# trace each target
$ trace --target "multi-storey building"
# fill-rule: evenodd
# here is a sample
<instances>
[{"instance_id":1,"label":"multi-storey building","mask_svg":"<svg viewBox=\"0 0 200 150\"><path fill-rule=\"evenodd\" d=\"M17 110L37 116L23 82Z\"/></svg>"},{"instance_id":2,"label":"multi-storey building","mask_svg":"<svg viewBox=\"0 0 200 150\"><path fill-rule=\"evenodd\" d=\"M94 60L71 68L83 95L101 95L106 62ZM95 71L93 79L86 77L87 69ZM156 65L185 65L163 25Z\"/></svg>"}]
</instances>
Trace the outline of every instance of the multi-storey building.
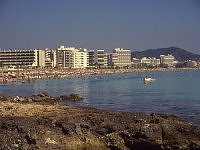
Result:
<instances>
[{"instance_id":1,"label":"multi-storey building","mask_svg":"<svg viewBox=\"0 0 200 150\"><path fill-rule=\"evenodd\" d=\"M115 53L111 53L110 56L109 65L113 67L117 67L116 64L116 63L118 60L118 54Z\"/></svg>"},{"instance_id":2,"label":"multi-storey building","mask_svg":"<svg viewBox=\"0 0 200 150\"><path fill-rule=\"evenodd\" d=\"M141 60L137 58L133 58L132 61L132 66L135 67L139 67L141 63Z\"/></svg>"},{"instance_id":3,"label":"multi-storey building","mask_svg":"<svg viewBox=\"0 0 200 150\"><path fill-rule=\"evenodd\" d=\"M193 68L197 67L197 65L198 65L196 61L195 61L190 60L186 61L186 67Z\"/></svg>"},{"instance_id":4,"label":"multi-storey building","mask_svg":"<svg viewBox=\"0 0 200 150\"><path fill-rule=\"evenodd\" d=\"M107 60L108 68L111 68L112 66L112 53L107 53Z\"/></svg>"},{"instance_id":5,"label":"multi-storey building","mask_svg":"<svg viewBox=\"0 0 200 150\"><path fill-rule=\"evenodd\" d=\"M89 60L89 67L95 67L95 51L93 50L89 50L88 54Z\"/></svg>"},{"instance_id":6,"label":"multi-storey building","mask_svg":"<svg viewBox=\"0 0 200 150\"><path fill-rule=\"evenodd\" d=\"M47 48L43 51L45 51L45 67L50 68L52 68L56 66L56 50L52 50L52 49Z\"/></svg>"},{"instance_id":7,"label":"multi-storey building","mask_svg":"<svg viewBox=\"0 0 200 150\"><path fill-rule=\"evenodd\" d=\"M0 50L0 62L1 66L22 68L31 67L55 67L55 61L56 59L55 52L48 49L42 50L37 49L31 50L30 49L28 50L22 49L24 50L19 50L13 49L15 50L10 49L12 50Z\"/></svg>"},{"instance_id":8,"label":"multi-storey building","mask_svg":"<svg viewBox=\"0 0 200 150\"><path fill-rule=\"evenodd\" d=\"M78 50L74 48L76 47L65 47L64 45L60 45L57 50L57 55L56 53L57 57L57 67L66 68L73 68L73 60L74 62L73 56L73 52Z\"/></svg>"},{"instance_id":9,"label":"multi-storey building","mask_svg":"<svg viewBox=\"0 0 200 150\"><path fill-rule=\"evenodd\" d=\"M53 64L53 68L57 66L57 50L52 50L52 54Z\"/></svg>"},{"instance_id":10,"label":"multi-storey building","mask_svg":"<svg viewBox=\"0 0 200 150\"><path fill-rule=\"evenodd\" d=\"M172 55L167 54L169 55L160 55L160 63L164 65L168 65L169 67L173 67L175 64L175 57Z\"/></svg>"},{"instance_id":11,"label":"multi-storey building","mask_svg":"<svg viewBox=\"0 0 200 150\"><path fill-rule=\"evenodd\" d=\"M75 59L74 64L74 68L87 68L89 64L88 56L88 52L87 49L80 49L77 51L75 51L74 56Z\"/></svg>"},{"instance_id":12,"label":"multi-storey building","mask_svg":"<svg viewBox=\"0 0 200 150\"><path fill-rule=\"evenodd\" d=\"M151 59L146 57L145 57L141 58L140 64L141 63L144 67L144 65L149 66L151 63Z\"/></svg>"},{"instance_id":13,"label":"multi-storey building","mask_svg":"<svg viewBox=\"0 0 200 150\"><path fill-rule=\"evenodd\" d=\"M95 59L94 57L95 61L95 65L99 68L107 68L108 64L107 63L107 55L105 51L106 50L101 49L97 49L96 51L95 49Z\"/></svg>"},{"instance_id":14,"label":"multi-storey building","mask_svg":"<svg viewBox=\"0 0 200 150\"><path fill-rule=\"evenodd\" d=\"M153 67L161 65L160 64L160 59L158 59L154 57L150 58L144 57L140 60L142 61L140 62L143 67L144 65L147 66L153 66Z\"/></svg>"},{"instance_id":15,"label":"multi-storey building","mask_svg":"<svg viewBox=\"0 0 200 150\"><path fill-rule=\"evenodd\" d=\"M35 54L34 52L35 57L34 64L31 66L40 67L45 67L45 51L43 50L38 50L36 49L34 50Z\"/></svg>"},{"instance_id":16,"label":"multi-storey building","mask_svg":"<svg viewBox=\"0 0 200 150\"><path fill-rule=\"evenodd\" d=\"M112 65L115 67L127 67L131 66L131 51L128 49L120 48L116 48L113 50L112 57Z\"/></svg>"},{"instance_id":17,"label":"multi-storey building","mask_svg":"<svg viewBox=\"0 0 200 150\"><path fill-rule=\"evenodd\" d=\"M88 54L87 49L77 49L74 47L66 47L62 45L58 47L57 52L57 67L70 68L84 68L88 67Z\"/></svg>"},{"instance_id":18,"label":"multi-storey building","mask_svg":"<svg viewBox=\"0 0 200 150\"><path fill-rule=\"evenodd\" d=\"M59 67L64 67L64 57L65 51L64 53L65 49L66 51L65 46L62 46L62 45L58 47L56 51L56 59L57 57L56 62L56 67L61 68Z\"/></svg>"},{"instance_id":19,"label":"multi-storey building","mask_svg":"<svg viewBox=\"0 0 200 150\"><path fill-rule=\"evenodd\" d=\"M3 67L20 67L18 68L23 67L30 67L34 65L36 64L34 64L35 58L35 51L30 49L26 50L18 49L20 50L16 49L12 49L8 50L0 50L0 65Z\"/></svg>"}]
</instances>

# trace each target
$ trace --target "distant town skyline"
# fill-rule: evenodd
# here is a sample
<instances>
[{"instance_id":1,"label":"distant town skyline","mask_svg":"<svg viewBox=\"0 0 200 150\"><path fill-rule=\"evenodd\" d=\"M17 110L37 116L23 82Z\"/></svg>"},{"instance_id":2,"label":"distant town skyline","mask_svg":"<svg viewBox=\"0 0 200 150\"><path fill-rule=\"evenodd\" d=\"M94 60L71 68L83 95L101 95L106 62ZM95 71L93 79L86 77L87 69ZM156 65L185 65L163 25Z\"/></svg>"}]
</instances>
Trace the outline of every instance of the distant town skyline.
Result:
<instances>
[{"instance_id":1,"label":"distant town skyline","mask_svg":"<svg viewBox=\"0 0 200 150\"><path fill-rule=\"evenodd\" d=\"M112 50L117 47L122 47L131 49L133 51L140 51L148 49L161 48L174 46L179 47L194 53L200 54L200 0L169 0L165 1L161 0L153 0L149 1L145 0L116 0L111 1L103 0L99 1L87 0L61 0L57 1L53 0L36 0L32 1L22 0L0 0L0 49L20 48L24 49L29 48L55 48L59 45L64 45L87 48L90 49L101 49Z\"/></svg>"}]
</instances>

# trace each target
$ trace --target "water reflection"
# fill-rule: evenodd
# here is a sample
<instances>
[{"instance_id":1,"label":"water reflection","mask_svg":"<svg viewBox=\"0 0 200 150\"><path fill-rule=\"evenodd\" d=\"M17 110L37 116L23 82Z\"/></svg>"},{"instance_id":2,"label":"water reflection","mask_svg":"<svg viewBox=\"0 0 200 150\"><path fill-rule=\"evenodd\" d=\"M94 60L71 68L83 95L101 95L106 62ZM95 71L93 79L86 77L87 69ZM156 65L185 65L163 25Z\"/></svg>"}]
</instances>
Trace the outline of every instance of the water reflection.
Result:
<instances>
[{"instance_id":1,"label":"water reflection","mask_svg":"<svg viewBox=\"0 0 200 150\"><path fill-rule=\"evenodd\" d=\"M83 102L73 103L69 102L64 104L87 106L90 106L100 108L117 110L124 111L140 111L149 113L154 112L170 113L179 115L180 116L189 119L194 122L198 121L198 119L200 112L200 92L199 94L200 84L196 81L200 81L200 71L195 71L193 72L153 72L137 73L117 75L102 75L94 77L76 78L61 79L47 80L37 80L33 82L23 84L19 83L12 83L0 86L0 92L5 94L12 95L23 95L27 96L44 91L47 91L50 95L55 96L72 93L76 93L81 95L85 98ZM144 84L142 79L144 75L151 76L157 80L147 85Z\"/></svg>"}]
</instances>

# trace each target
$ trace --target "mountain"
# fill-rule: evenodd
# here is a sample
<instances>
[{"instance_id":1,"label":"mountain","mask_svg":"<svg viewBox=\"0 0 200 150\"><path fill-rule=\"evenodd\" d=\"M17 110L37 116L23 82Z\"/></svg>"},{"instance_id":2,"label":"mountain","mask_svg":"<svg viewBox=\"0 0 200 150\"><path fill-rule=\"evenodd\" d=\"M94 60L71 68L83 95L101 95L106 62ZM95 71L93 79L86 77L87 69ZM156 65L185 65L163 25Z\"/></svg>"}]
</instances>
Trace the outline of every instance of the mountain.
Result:
<instances>
[{"instance_id":1,"label":"mountain","mask_svg":"<svg viewBox=\"0 0 200 150\"><path fill-rule=\"evenodd\" d=\"M167 48L150 49L144 51L138 52L140 51L136 51L132 52L131 56L135 58L150 57L154 57L159 58L161 54L162 55L166 55L170 54L173 55L176 59L177 60L181 62L181 61L192 60L200 60L200 55L192 53L180 48L176 47L169 47Z\"/></svg>"}]
</instances>

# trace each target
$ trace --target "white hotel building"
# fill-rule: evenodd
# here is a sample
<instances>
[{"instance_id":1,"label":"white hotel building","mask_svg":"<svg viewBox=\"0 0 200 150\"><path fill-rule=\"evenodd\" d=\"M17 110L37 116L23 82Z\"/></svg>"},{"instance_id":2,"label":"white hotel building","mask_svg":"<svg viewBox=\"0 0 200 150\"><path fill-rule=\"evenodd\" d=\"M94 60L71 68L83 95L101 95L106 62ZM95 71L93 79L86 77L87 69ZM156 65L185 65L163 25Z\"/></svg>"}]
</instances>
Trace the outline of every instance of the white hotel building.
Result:
<instances>
[{"instance_id":1,"label":"white hotel building","mask_svg":"<svg viewBox=\"0 0 200 150\"><path fill-rule=\"evenodd\" d=\"M88 53L87 49L78 49L74 47L65 47L64 45L60 45L57 49L56 55L57 57L57 67L66 68L84 68L88 67L89 62L88 61Z\"/></svg>"},{"instance_id":2,"label":"white hotel building","mask_svg":"<svg viewBox=\"0 0 200 150\"><path fill-rule=\"evenodd\" d=\"M175 58L173 55L167 54L169 55L160 55L160 63L163 64L170 66L168 67L173 67L177 62L176 63Z\"/></svg>"},{"instance_id":3,"label":"white hotel building","mask_svg":"<svg viewBox=\"0 0 200 150\"><path fill-rule=\"evenodd\" d=\"M152 66L159 66L160 64L160 59L158 59L154 57L150 58L144 57L141 59L141 65Z\"/></svg>"},{"instance_id":4,"label":"white hotel building","mask_svg":"<svg viewBox=\"0 0 200 150\"><path fill-rule=\"evenodd\" d=\"M131 66L131 53L130 49L119 48L115 48L113 51L111 58L112 59L111 62L112 66L119 67L127 67Z\"/></svg>"}]
</instances>

